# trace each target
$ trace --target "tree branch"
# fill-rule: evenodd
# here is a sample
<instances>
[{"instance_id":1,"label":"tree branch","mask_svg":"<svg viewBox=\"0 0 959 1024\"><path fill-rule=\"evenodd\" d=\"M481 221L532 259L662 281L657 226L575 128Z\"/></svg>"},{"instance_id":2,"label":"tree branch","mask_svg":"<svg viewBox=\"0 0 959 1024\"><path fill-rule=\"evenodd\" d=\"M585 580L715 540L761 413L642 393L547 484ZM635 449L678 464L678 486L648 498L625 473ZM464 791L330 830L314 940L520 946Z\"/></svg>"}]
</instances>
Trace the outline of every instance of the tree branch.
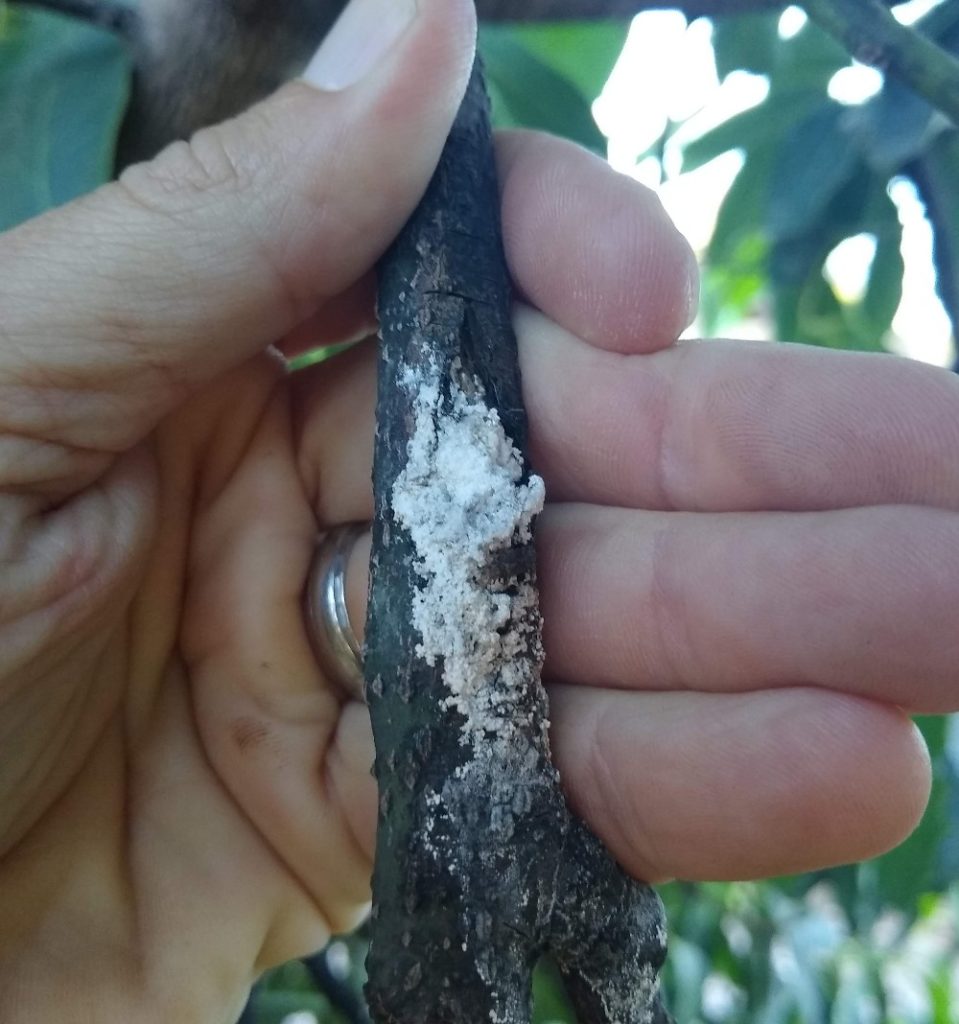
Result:
<instances>
[{"instance_id":1,"label":"tree branch","mask_svg":"<svg viewBox=\"0 0 959 1024\"><path fill-rule=\"evenodd\" d=\"M117 0L16 0L20 3L45 9L60 14L80 19L98 27L114 32L128 39L135 39L138 27L138 17L135 9Z\"/></svg>"},{"instance_id":2,"label":"tree branch","mask_svg":"<svg viewBox=\"0 0 959 1024\"><path fill-rule=\"evenodd\" d=\"M802 0L802 5L813 20L845 46L854 58L896 77L947 115L959 127L959 60L918 31L900 24L880 0Z\"/></svg>"},{"instance_id":3,"label":"tree branch","mask_svg":"<svg viewBox=\"0 0 959 1024\"><path fill-rule=\"evenodd\" d=\"M567 807L550 757L547 698L539 676L543 657L531 525L543 499L543 482L530 474L525 454L527 430L511 316L511 291L499 227L499 201L486 96L476 71L426 196L379 265L380 364L374 467L375 510L365 665L380 797L367 992L374 1020L384 1024L529 1024L532 968L543 951L552 951L582 1024L660 1024L668 1020L658 998L658 969L666 953L662 906L652 889L629 878Z\"/></svg>"}]
</instances>

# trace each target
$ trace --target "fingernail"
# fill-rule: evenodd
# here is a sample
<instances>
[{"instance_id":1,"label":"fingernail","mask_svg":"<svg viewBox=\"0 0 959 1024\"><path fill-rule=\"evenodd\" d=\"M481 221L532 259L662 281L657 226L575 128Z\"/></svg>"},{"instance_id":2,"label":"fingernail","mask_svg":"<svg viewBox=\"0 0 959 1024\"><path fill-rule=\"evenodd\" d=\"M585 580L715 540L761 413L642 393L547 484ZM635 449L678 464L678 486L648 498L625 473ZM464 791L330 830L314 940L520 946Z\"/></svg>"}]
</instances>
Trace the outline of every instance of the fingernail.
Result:
<instances>
[{"instance_id":1,"label":"fingernail","mask_svg":"<svg viewBox=\"0 0 959 1024\"><path fill-rule=\"evenodd\" d=\"M352 0L326 37L304 73L303 79L322 90L337 91L348 88L370 73L400 39L415 18L417 11L417 0Z\"/></svg>"}]
</instances>

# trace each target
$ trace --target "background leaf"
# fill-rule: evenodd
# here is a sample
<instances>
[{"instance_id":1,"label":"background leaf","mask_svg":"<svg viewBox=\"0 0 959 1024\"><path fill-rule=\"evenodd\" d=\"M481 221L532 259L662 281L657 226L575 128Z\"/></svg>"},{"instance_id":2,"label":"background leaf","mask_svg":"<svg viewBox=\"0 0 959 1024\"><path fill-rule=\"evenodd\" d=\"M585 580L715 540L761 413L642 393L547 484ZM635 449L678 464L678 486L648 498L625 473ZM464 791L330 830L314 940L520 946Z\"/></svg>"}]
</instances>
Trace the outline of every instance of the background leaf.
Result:
<instances>
[{"instance_id":1,"label":"background leaf","mask_svg":"<svg viewBox=\"0 0 959 1024\"><path fill-rule=\"evenodd\" d=\"M811 221L818 219L834 197L852 175L858 162L858 156L840 127L841 109L837 104L828 103L799 121L783 138L771 170L766 224L769 234L776 239L796 237L807 231Z\"/></svg>"},{"instance_id":2,"label":"background leaf","mask_svg":"<svg viewBox=\"0 0 959 1024\"><path fill-rule=\"evenodd\" d=\"M603 89L623 49L629 30L629 21L574 21L542 25L516 25L510 30L515 40L572 83L588 101L594 100Z\"/></svg>"},{"instance_id":3,"label":"background leaf","mask_svg":"<svg viewBox=\"0 0 959 1024\"><path fill-rule=\"evenodd\" d=\"M481 31L480 46L494 103L494 119L499 126L519 126L541 130L568 138L600 154L606 153L606 139L600 131L592 114L592 105L595 95L586 95L561 69L569 58L557 59L558 66L548 62L522 42L517 29L501 26L487 26ZM550 52L550 38L544 34L539 45L540 51Z\"/></svg>"},{"instance_id":4,"label":"background leaf","mask_svg":"<svg viewBox=\"0 0 959 1024\"><path fill-rule=\"evenodd\" d=\"M775 68L780 41L778 33L779 11L746 14L719 19L715 22L712 39L715 56L717 75L721 80L732 71L739 69L758 74L768 74Z\"/></svg>"},{"instance_id":5,"label":"background leaf","mask_svg":"<svg viewBox=\"0 0 959 1024\"><path fill-rule=\"evenodd\" d=\"M76 21L27 7L7 9L0 41L0 182L0 231L82 194L111 178L119 124L127 102L131 68L127 54L116 37Z\"/></svg>"},{"instance_id":6,"label":"background leaf","mask_svg":"<svg viewBox=\"0 0 959 1024\"><path fill-rule=\"evenodd\" d=\"M945 832L949 807L948 786L941 770L934 773L933 788L926 811L916 831L902 844L877 860L879 888L884 900L911 915L917 910L920 895L940 889L943 881L940 872L940 840ZM921 716L916 720L929 749L934 767L938 768L945 755L947 719L941 716Z\"/></svg>"}]
</instances>

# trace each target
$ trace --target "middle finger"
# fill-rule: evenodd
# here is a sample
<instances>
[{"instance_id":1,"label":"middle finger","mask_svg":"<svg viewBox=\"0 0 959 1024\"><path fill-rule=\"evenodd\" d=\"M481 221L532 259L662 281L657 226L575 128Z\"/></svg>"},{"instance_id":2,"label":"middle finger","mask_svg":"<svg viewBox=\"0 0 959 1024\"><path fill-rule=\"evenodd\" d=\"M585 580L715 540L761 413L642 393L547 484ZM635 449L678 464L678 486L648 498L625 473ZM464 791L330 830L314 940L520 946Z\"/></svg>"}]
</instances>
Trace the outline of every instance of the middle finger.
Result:
<instances>
[{"instance_id":1,"label":"middle finger","mask_svg":"<svg viewBox=\"0 0 959 1024\"><path fill-rule=\"evenodd\" d=\"M918 504L959 511L959 376L892 356L824 351L801 346L723 341L681 344L650 355L625 355L601 350L577 339L527 307L516 313L533 466L545 478L549 499L638 508L687 511L812 510L886 504ZM295 379L300 422L300 462L322 521L329 524L371 517L370 485L375 391L374 346L364 345Z\"/></svg>"},{"instance_id":2,"label":"middle finger","mask_svg":"<svg viewBox=\"0 0 959 1024\"><path fill-rule=\"evenodd\" d=\"M959 643L954 626L959 593L959 515L937 509L891 506L804 513L693 514L648 512L561 504L543 515L537 542L547 655L546 674L552 678L615 688L741 691L796 685L825 687L900 705L915 712L945 712L959 709Z\"/></svg>"},{"instance_id":3,"label":"middle finger","mask_svg":"<svg viewBox=\"0 0 959 1024\"><path fill-rule=\"evenodd\" d=\"M949 712L959 709L959 644L953 624L959 597L959 516L939 510L893 506L814 513L670 514L569 504L548 507L539 524L537 547L546 654L545 676L552 681L623 690L674 690L732 693L800 686L826 688L901 706L913 712ZM350 619L359 634L365 621L369 539L351 555L346 582Z\"/></svg>"}]
</instances>

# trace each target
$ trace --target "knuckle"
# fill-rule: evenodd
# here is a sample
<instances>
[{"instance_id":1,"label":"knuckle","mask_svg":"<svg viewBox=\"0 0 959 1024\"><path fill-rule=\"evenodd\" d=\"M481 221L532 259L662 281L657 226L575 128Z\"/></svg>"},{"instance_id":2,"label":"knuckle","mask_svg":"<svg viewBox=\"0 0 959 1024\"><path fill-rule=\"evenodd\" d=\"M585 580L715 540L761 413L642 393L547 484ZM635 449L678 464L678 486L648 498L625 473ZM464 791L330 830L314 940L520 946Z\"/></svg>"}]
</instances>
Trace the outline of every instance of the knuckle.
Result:
<instances>
[{"instance_id":1,"label":"knuckle","mask_svg":"<svg viewBox=\"0 0 959 1024\"><path fill-rule=\"evenodd\" d=\"M152 161L127 168L117 182L131 201L152 214L159 214L177 219L193 213L212 196L235 195L243 192L248 185L249 176L224 141L219 127L201 130L188 142L175 142Z\"/></svg>"},{"instance_id":2,"label":"knuckle","mask_svg":"<svg viewBox=\"0 0 959 1024\"><path fill-rule=\"evenodd\" d=\"M230 120L200 129L187 141L175 141L152 160L126 168L118 181L136 203L152 211L175 215L190 214L213 198L234 199L239 196L246 202L258 196L260 183L274 181L289 161L291 148L296 151L296 137L280 130L277 121L291 120L283 113L296 96L295 90L282 90L279 94Z\"/></svg>"}]
</instances>

